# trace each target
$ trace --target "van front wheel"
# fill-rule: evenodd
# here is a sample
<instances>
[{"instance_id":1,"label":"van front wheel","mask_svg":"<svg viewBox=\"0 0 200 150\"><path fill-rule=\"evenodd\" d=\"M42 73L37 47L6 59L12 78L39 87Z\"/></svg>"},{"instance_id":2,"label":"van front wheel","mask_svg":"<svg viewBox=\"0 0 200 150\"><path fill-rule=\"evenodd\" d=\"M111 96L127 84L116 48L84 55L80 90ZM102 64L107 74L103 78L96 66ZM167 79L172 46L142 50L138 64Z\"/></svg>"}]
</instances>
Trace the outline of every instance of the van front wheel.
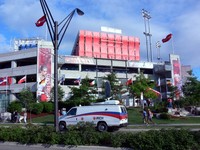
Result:
<instances>
[{"instance_id":1,"label":"van front wheel","mask_svg":"<svg viewBox=\"0 0 200 150\"><path fill-rule=\"evenodd\" d=\"M97 130L101 132L104 132L108 130L108 127L106 123L104 122L99 122L97 126Z\"/></svg>"},{"instance_id":2,"label":"van front wheel","mask_svg":"<svg viewBox=\"0 0 200 150\"><path fill-rule=\"evenodd\" d=\"M59 125L59 130L62 131L66 130L66 123L64 122L60 122Z\"/></svg>"}]
</instances>

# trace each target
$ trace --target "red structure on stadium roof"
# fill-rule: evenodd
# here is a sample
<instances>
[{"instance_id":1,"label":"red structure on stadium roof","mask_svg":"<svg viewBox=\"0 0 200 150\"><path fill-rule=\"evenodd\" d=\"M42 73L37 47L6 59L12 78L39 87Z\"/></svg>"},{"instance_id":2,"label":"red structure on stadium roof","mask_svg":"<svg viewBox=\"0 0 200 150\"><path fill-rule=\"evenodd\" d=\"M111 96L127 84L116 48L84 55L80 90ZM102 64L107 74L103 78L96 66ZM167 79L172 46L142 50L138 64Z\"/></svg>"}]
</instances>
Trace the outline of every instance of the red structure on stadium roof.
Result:
<instances>
[{"instance_id":1,"label":"red structure on stadium roof","mask_svg":"<svg viewBox=\"0 0 200 150\"><path fill-rule=\"evenodd\" d=\"M140 39L137 37L127 36L123 36L119 34L114 34L103 32L95 32L83 30L80 30L77 36L75 44L71 55L82 56L92 57L97 58L113 59L124 60L130 60L139 61L140 59Z\"/></svg>"}]
</instances>

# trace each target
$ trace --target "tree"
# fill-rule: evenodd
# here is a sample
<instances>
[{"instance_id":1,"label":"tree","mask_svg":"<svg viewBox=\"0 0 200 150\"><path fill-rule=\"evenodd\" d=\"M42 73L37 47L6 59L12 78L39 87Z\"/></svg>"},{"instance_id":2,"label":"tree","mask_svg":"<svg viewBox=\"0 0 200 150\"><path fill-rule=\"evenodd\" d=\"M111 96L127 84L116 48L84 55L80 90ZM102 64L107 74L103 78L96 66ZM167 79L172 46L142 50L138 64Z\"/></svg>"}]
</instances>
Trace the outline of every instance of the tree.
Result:
<instances>
[{"instance_id":1,"label":"tree","mask_svg":"<svg viewBox=\"0 0 200 150\"><path fill-rule=\"evenodd\" d=\"M92 92L96 93L94 87L90 87L90 80L87 76L83 79L82 79L79 87L71 87L71 89L72 95L68 101L66 101L69 105L73 106L82 105L88 105L92 102L95 102L96 100L94 96L93 97Z\"/></svg>"},{"instance_id":2,"label":"tree","mask_svg":"<svg viewBox=\"0 0 200 150\"><path fill-rule=\"evenodd\" d=\"M200 81L198 81L197 77L194 76L191 70L190 72L189 70L188 74L191 76L187 77L187 79L185 83L182 87L182 89L183 95L185 100L188 101L188 104L193 105L200 105Z\"/></svg>"},{"instance_id":3,"label":"tree","mask_svg":"<svg viewBox=\"0 0 200 150\"><path fill-rule=\"evenodd\" d=\"M153 91L149 90L149 88L153 88L155 85L155 83L153 83L149 80L151 79L145 78L145 77L143 73L139 73L141 74L138 76L136 76L136 79L132 85L130 85L130 90L131 92L134 96L135 97L139 99L140 99L142 93L145 98L150 98L154 99L158 97L157 96Z\"/></svg>"},{"instance_id":4,"label":"tree","mask_svg":"<svg viewBox=\"0 0 200 150\"><path fill-rule=\"evenodd\" d=\"M178 91L179 93L178 88L179 87L171 85L169 86L168 87L168 92L170 92L170 97L174 99L176 98L176 95Z\"/></svg>"},{"instance_id":5,"label":"tree","mask_svg":"<svg viewBox=\"0 0 200 150\"><path fill-rule=\"evenodd\" d=\"M115 73L111 72L113 73L108 74L107 76L103 77L104 80L109 81L111 89L111 96L115 99L120 99L119 96L120 92L121 94L122 87L120 83L119 85L119 82ZM103 88L105 88L105 84L104 83ZM105 92L105 89L104 90Z\"/></svg>"},{"instance_id":6,"label":"tree","mask_svg":"<svg viewBox=\"0 0 200 150\"><path fill-rule=\"evenodd\" d=\"M58 85L58 101L62 101L63 98L65 93L61 87L61 86ZM52 87L51 91L51 95L50 100L53 101L54 99L54 87Z\"/></svg>"},{"instance_id":7,"label":"tree","mask_svg":"<svg viewBox=\"0 0 200 150\"><path fill-rule=\"evenodd\" d=\"M30 122L33 122L31 120L31 116L32 106L35 101L34 95L33 94L30 90L30 88L25 88L27 89L23 89L19 94L19 100L23 105L26 109L27 110L31 111L30 112Z\"/></svg>"},{"instance_id":8,"label":"tree","mask_svg":"<svg viewBox=\"0 0 200 150\"><path fill-rule=\"evenodd\" d=\"M30 104L36 101L35 100L33 93L30 91L30 88L26 88L28 89L23 89L19 94L19 100L23 105L26 109L29 108Z\"/></svg>"}]
</instances>

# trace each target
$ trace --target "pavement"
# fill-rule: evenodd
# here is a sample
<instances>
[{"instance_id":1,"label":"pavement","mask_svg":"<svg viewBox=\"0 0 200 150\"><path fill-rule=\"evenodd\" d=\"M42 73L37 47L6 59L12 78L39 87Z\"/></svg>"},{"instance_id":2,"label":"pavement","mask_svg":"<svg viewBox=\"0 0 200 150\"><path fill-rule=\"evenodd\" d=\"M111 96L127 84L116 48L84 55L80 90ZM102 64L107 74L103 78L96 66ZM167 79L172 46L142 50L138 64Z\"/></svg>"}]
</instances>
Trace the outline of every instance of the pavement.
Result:
<instances>
[{"instance_id":1,"label":"pavement","mask_svg":"<svg viewBox=\"0 0 200 150\"><path fill-rule=\"evenodd\" d=\"M48 150L46 149L51 150L63 150L61 149L70 150L133 150L129 148L120 148L120 147L118 148L102 146L75 146L71 145L73 146L65 145L56 145L40 144L35 144L31 145L21 144L14 142L0 142L0 150L14 150L12 149L19 150Z\"/></svg>"},{"instance_id":2,"label":"pavement","mask_svg":"<svg viewBox=\"0 0 200 150\"><path fill-rule=\"evenodd\" d=\"M169 126L173 127L174 125L174 127L179 126L200 126L200 123L186 123L188 124L184 123L180 124L181 123L177 124L149 124L152 126L160 126L160 127L164 126L168 126L171 127ZM144 127L148 125L145 124L131 124L127 126L132 127L133 127L136 126L134 127L144 126Z\"/></svg>"}]
</instances>

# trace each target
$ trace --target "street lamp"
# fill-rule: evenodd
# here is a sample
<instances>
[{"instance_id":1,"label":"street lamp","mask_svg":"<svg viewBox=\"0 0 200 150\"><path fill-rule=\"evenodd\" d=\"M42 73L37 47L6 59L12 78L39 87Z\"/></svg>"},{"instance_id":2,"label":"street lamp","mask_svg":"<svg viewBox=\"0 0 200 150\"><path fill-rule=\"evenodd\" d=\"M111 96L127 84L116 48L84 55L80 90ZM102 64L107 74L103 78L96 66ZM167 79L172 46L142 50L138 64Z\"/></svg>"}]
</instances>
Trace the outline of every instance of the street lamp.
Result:
<instances>
[{"instance_id":1,"label":"street lamp","mask_svg":"<svg viewBox=\"0 0 200 150\"><path fill-rule=\"evenodd\" d=\"M54 48L54 125L56 132L59 130L58 125L58 50L63 38L65 33L74 14L75 14L76 11L78 15L84 15L84 12L77 8L75 9L66 17L58 24L58 21L55 21L52 15L46 2L46 0L40 0L40 2L45 18L46 16L46 21L48 29ZM58 27L62 24L63 24L60 31L58 31ZM61 35L61 37L59 40L59 36Z\"/></svg>"},{"instance_id":2,"label":"street lamp","mask_svg":"<svg viewBox=\"0 0 200 150\"><path fill-rule=\"evenodd\" d=\"M158 41L156 42L157 54L157 58L159 62L161 60L160 53L160 48L161 46L160 41Z\"/></svg>"},{"instance_id":3,"label":"street lamp","mask_svg":"<svg viewBox=\"0 0 200 150\"><path fill-rule=\"evenodd\" d=\"M146 37L149 37L149 43L150 53L150 57L151 63L153 59L151 45L151 38L152 34L150 32L150 26L149 21L151 18L150 13L147 11L143 9L142 10L142 15L144 18L145 30L144 34L146 38L146 42L147 56L147 61L149 61L149 57L148 42L148 38ZM147 22L147 26L146 24ZM147 28L148 26L148 30Z\"/></svg>"}]
</instances>

